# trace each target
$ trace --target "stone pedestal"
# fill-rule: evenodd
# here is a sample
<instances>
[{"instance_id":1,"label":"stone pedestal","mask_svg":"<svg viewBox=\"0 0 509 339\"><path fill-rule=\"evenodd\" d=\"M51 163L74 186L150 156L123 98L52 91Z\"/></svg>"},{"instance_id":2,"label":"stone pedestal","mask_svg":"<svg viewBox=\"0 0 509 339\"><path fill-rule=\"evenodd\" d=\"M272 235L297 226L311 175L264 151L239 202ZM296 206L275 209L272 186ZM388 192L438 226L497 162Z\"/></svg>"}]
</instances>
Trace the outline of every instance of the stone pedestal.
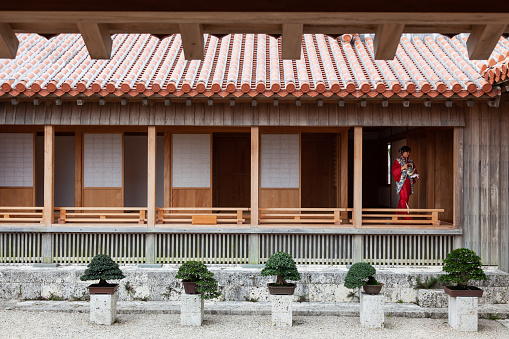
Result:
<instances>
[{"instance_id":1,"label":"stone pedestal","mask_svg":"<svg viewBox=\"0 0 509 339\"><path fill-rule=\"evenodd\" d=\"M273 326L283 327L292 326L292 305L293 295L271 295L272 306L271 317Z\"/></svg>"},{"instance_id":2,"label":"stone pedestal","mask_svg":"<svg viewBox=\"0 0 509 339\"><path fill-rule=\"evenodd\" d=\"M116 305L118 297L118 292L116 291L112 294L90 294L90 321L95 324L105 325L109 325L113 324L116 320Z\"/></svg>"},{"instance_id":3,"label":"stone pedestal","mask_svg":"<svg viewBox=\"0 0 509 339\"><path fill-rule=\"evenodd\" d=\"M383 294L375 295L370 295L365 293L361 293L360 298L360 318L361 326L365 328L384 328L384 307L385 303Z\"/></svg>"},{"instance_id":4,"label":"stone pedestal","mask_svg":"<svg viewBox=\"0 0 509 339\"><path fill-rule=\"evenodd\" d=\"M181 294L181 326L201 326L203 322L204 314L204 302L201 298L200 294Z\"/></svg>"},{"instance_id":5,"label":"stone pedestal","mask_svg":"<svg viewBox=\"0 0 509 339\"><path fill-rule=\"evenodd\" d=\"M451 327L458 331L478 331L478 297L454 297L448 296L448 303L449 301L448 310L448 322Z\"/></svg>"}]
</instances>

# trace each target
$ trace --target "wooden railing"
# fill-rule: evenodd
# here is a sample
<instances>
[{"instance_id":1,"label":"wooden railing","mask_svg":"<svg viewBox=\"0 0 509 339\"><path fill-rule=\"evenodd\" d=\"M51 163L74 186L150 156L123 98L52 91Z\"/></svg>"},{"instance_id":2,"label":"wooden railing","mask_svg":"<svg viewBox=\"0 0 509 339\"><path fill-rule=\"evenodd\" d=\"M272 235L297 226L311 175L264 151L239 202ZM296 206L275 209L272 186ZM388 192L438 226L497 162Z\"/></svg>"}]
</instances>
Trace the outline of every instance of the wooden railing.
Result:
<instances>
[{"instance_id":1,"label":"wooden railing","mask_svg":"<svg viewBox=\"0 0 509 339\"><path fill-rule=\"evenodd\" d=\"M147 220L146 215L147 211L147 207L69 207L58 207L54 209L58 214L58 223L62 224L67 223L130 223L145 224Z\"/></svg>"},{"instance_id":2,"label":"wooden railing","mask_svg":"<svg viewBox=\"0 0 509 339\"><path fill-rule=\"evenodd\" d=\"M340 225L344 223L350 223L348 218L343 215L354 210L351 208L259 208L259 220L260 224L329 224Z\"/></svg>"},{"instance_id":3,"label":"wooden railing","mask_svg":"<svg viewBox=\"0 0 509 339\"><path fill-rule=\"evenodd\" d=\"M157 208L157 223L160 224L166 223L179 224L206 225L229 224L245 224L248 217L245 212L251 211L249 208L239 208L207 207L200 208L194 207L187 208L181 207L168 207L166 208Z\"/></svg>"},{"instance_id":4,"label":"wooden railing","mask_svg":"<svg viewBox=\"0 0 509 339\"><path fill-rule=\"evenodd\" d=\"M393 224L398 225L402 224L440 226L439 213L444 212L444 209L402 209L380 208L362 208L362 224L377 224L386 226L388 224ZM396 212L403 212L403 214L396 214ZM410 219L404 219L406 218L412 218Z\"/></svg>"},{"instance_id":5,"label":"wooden railing","mask_svg":"<svg viewBox=\"0 0 509 339\"><path fill-rule=\"evenodd\" d=\"M43 207L0 207L0 222L10 223L10 222L41 223L43 220Z\"/></svg>"}]
</instances>

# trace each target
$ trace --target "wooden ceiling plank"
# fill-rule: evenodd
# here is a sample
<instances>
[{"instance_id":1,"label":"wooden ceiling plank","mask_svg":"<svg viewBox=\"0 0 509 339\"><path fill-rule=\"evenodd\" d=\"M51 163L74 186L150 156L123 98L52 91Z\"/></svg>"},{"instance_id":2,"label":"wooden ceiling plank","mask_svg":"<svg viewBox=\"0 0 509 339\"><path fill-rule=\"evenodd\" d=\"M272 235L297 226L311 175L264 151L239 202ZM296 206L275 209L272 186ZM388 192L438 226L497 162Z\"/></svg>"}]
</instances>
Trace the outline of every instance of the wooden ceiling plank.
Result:
<instances>
[{"instance_id":1,"label":"wooden ceiling plank","mask_svg":"<svg viewBox=\"0 0 509 339\"><path fill-rule=\"evenodd\" d=\"M14 32L9 24L5 23L0 23L0 58L14 59L17 53L19 42Z\"/></svg>"},{"instance_id":2,"label":"wooden ceiling plank","mask_svg":"<svg viewBox=\"0 0 509 339\"><path fill-rule=\"evenodd\" d=\"M112 42L110 34L105 24L92 23L88 23L80 22L78 24L78 28L82 36L90 55L92 59L109 59L111 56L112 46Z\"/></svg>"},{"instance_id":3,"label":"wooden ceiling plank","mask_svg":"<svg viewBox=\"0 0 509 339\"><path fill-rule=\"evenodd\" d=\"M282 59L301 59L301 50L303 30L303 24L282 24Z\"/></svg>"},{"instance_id":4,"label":"wooden ceiling plank","mask_svg":"<svg viewBox=\"0 0 509 339\"><path fill-rule=\"evenodd\" d=\"M375 60L390 60L394 59L400 39L404 29L404 24L383 24L378 26L376 32L374 42Z\"/></svg>"},{"instance_id":5,"label":"wooden ceiling plank","mask_svg":"<svg viewBox=\"0 0 509 339\"><path fill-rule=\"evenodd\" d=\"M474 25L471 32L466 44L470 60L482 60L489 59L490 56L501 36L504 32L507 26L508 25L502 24L490 24L486 25Z\"/></svg>"},{"instance_id":6,"label":"wooden ceiling plank","mask_svg":"<svg viewBox=\"0 0 509 339\"><path fill-rule=\"evenodd\" d=\"M182 42L184 54L186 60L204 60L204 42L202 25L193 23L187 23L185 24L179 24L180 33L182 38Z\"/></svg>"}]
</instances>

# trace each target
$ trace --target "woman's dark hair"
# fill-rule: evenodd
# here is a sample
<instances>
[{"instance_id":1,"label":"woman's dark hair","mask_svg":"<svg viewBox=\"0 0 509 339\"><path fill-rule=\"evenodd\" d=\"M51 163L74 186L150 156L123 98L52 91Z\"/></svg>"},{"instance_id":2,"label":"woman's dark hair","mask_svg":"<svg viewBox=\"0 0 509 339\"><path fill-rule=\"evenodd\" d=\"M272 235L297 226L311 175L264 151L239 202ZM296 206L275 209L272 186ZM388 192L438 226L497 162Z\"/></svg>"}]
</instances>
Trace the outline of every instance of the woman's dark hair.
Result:
<instances>
[{"instance_id":1,"label":"woman's dark hair","mask_svg":"<svg viewBox=\"0 0 509 339\"><path fill-rule=\"evenodd\" d=\"M399 150L399 151L401 154L405 152L411 152L411 148L410 147L405 145L406 146L401 147Z\"/></svg>"}]
</instances>

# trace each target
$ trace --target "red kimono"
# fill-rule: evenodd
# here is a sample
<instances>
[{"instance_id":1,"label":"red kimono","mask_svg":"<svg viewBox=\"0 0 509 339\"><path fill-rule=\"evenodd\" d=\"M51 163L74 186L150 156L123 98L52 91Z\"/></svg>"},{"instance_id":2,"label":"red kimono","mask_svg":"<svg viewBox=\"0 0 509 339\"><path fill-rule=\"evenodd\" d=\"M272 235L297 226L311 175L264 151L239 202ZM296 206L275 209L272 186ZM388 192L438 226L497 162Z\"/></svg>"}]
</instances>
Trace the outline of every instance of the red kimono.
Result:
<instances>
[{"instance_id":1,"label":"red kimono","mask_svg":"<svg viewBox=\"0 0 509 339\"><path fill-rule=\"evenodd\" d=\"M413 194L413 184L416 179L412 179L407 176L406 170L402 170L402 164L409 163L413 163L411 159L405 158L402 156L396 159L392 167L391 171L393 175L396 182L397 190L400 196L400 199L397 208L400 209L409 209L408 203L410 195ZM404 214L404 212L398 212L395 214ZM407 219L412 219L410 218L404 218Z\"/></svg>"}]
</instances>

